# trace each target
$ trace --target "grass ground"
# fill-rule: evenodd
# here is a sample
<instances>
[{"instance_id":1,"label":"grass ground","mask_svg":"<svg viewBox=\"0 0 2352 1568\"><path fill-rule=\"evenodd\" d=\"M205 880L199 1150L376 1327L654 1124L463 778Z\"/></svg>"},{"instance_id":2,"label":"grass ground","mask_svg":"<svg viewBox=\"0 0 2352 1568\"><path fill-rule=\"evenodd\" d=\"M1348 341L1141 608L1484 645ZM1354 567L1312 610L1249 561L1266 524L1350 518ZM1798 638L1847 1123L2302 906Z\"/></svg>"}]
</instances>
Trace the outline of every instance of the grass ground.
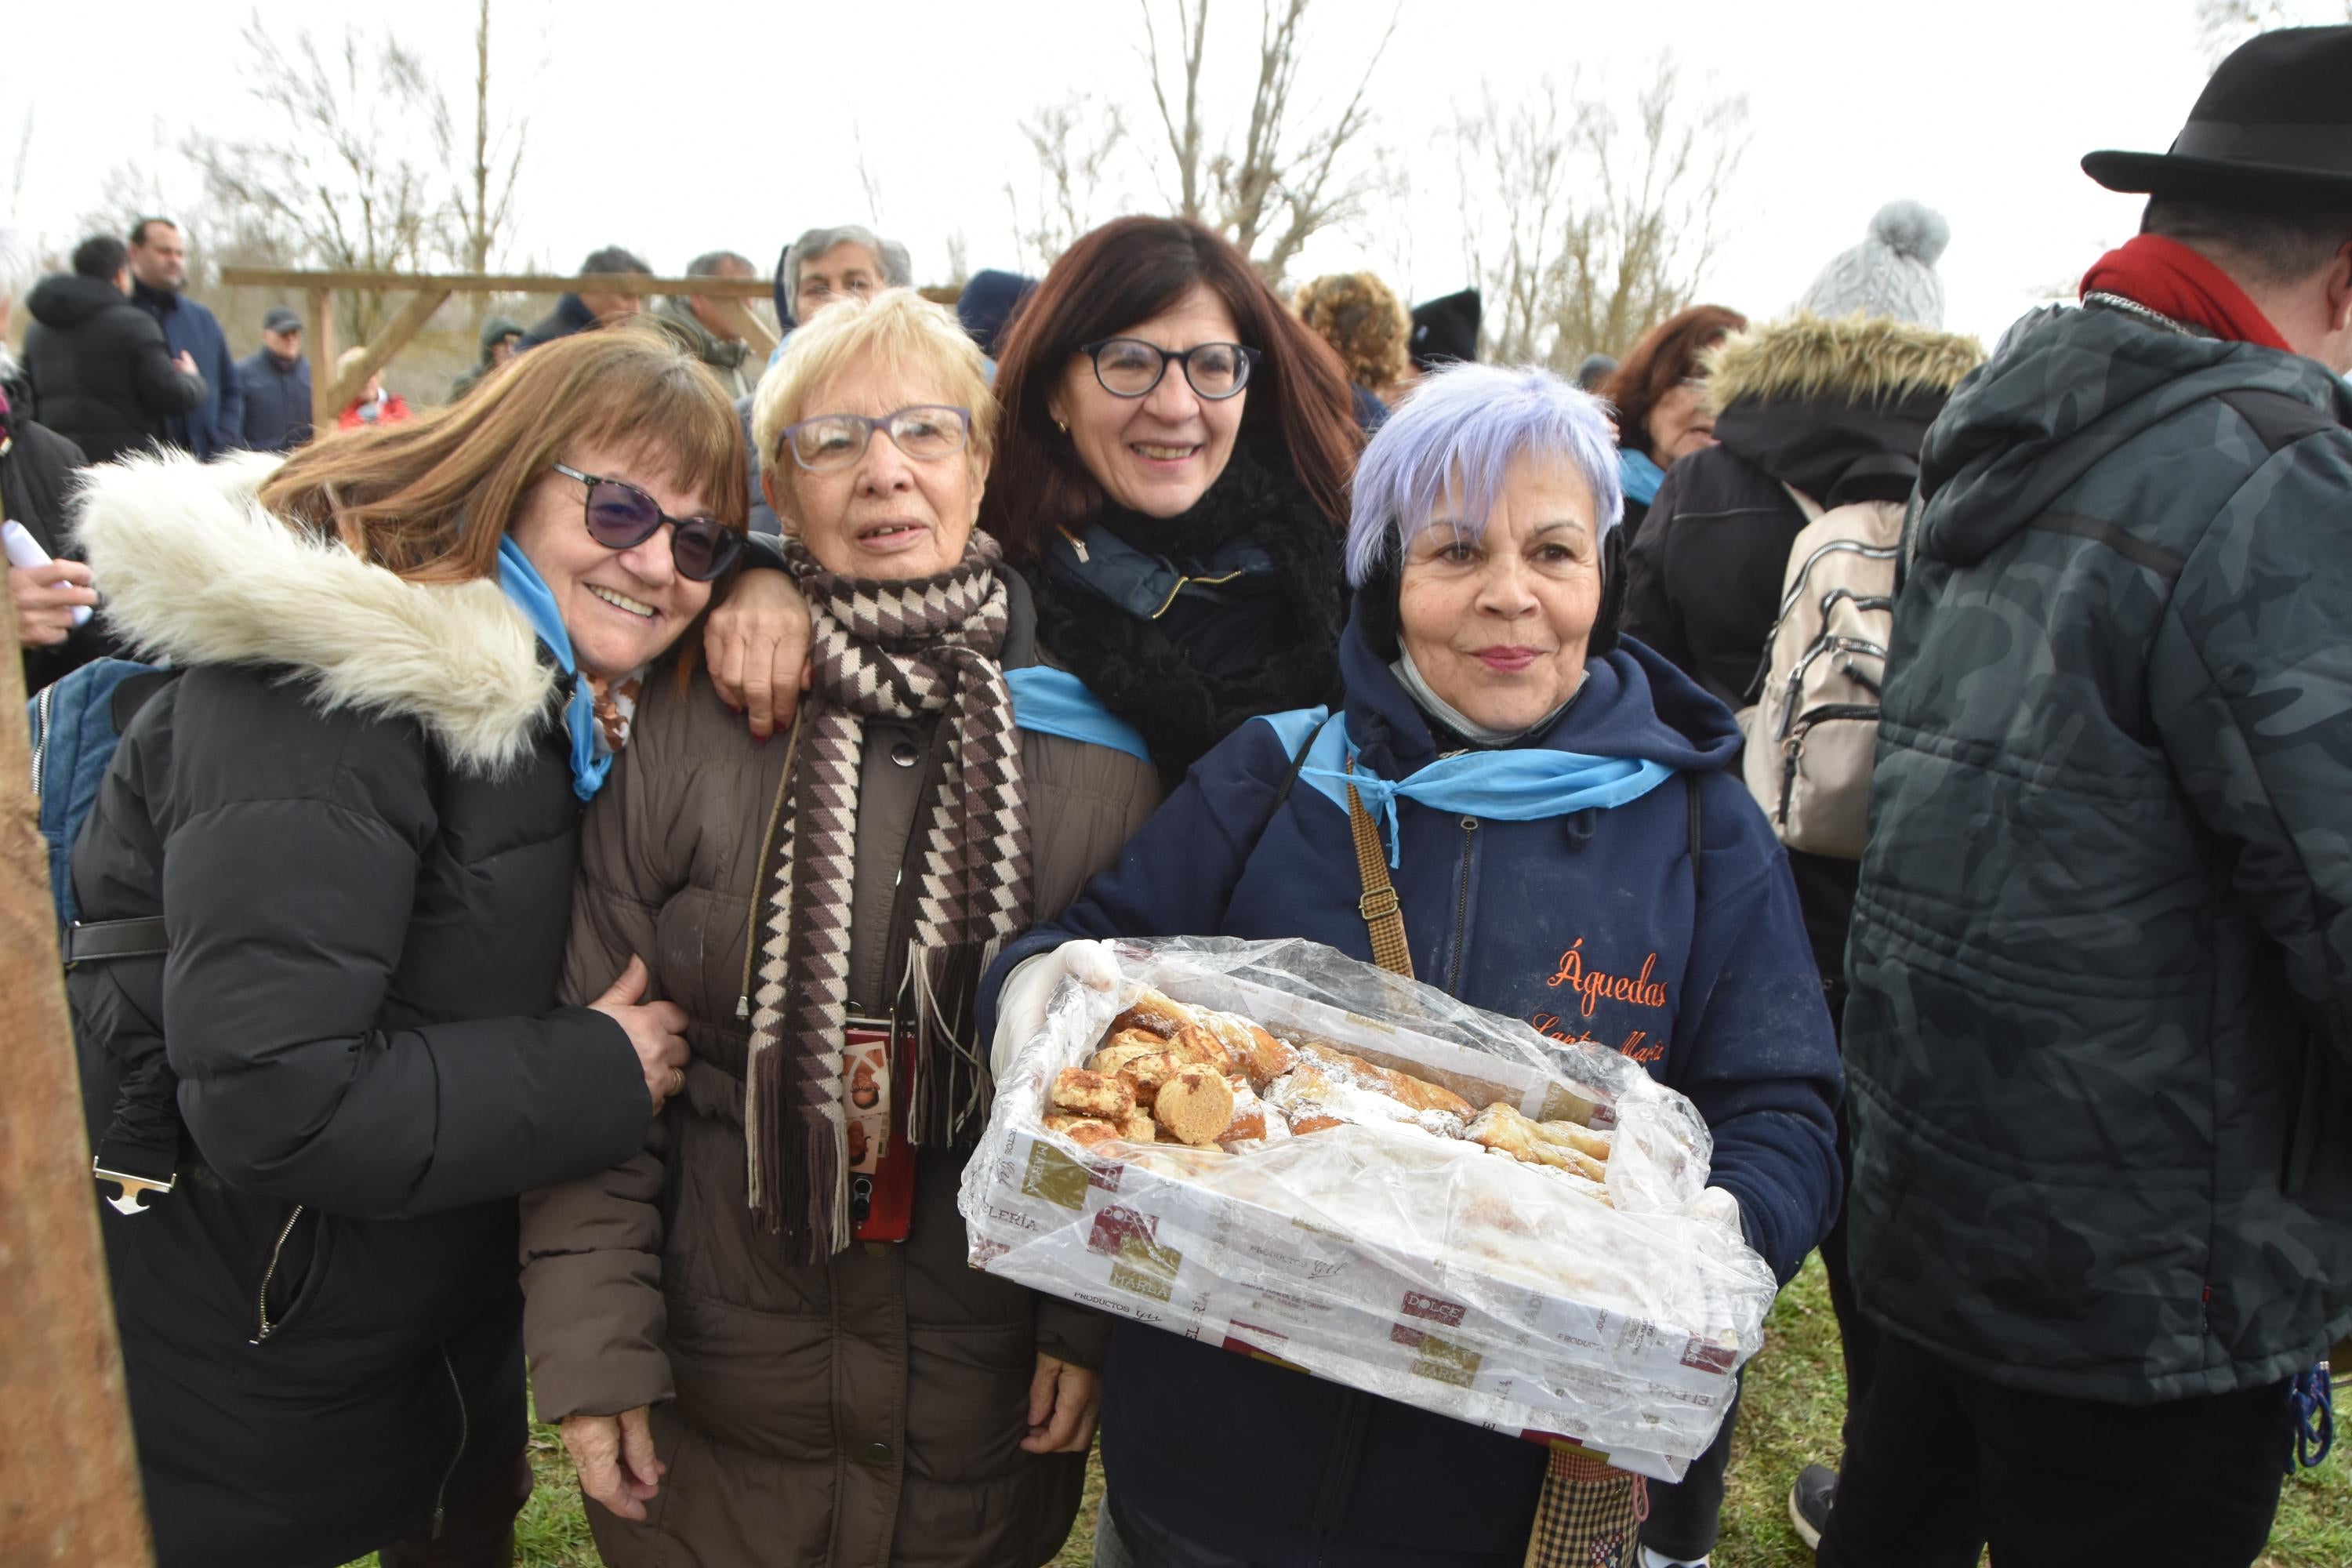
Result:
<instances>
[{"instance_id":1,"label":"grass ground","mask_svg":"<svg viewBox=\"0 0 2352 1568\"><path fill-rule=\"evenodd\" d=\"M1793 1533L1786 1514L1786 1491L1803 1463L1834 1461L1842 1420L1843 1384L1838 1334L1817 1259L1782 1293L1770 1320L1767 1347L1749 1367L1728 1481L1722 1537L1713 1560L1717 1568L1811 1568L1812 1555ZM2341 1401L2345 1440L2319 1470L2300 1472L2287 1483L2263 1568L2346 1568L2352 1563L2352 1400ZM594 1568L597 1563L569 1466L554 1427L535 1426L531 1446L540 1486L518 1527L518 1568ZM1091 1467L1086 1500L1056 1568L1083 1568L1091 1562L1093 1520L1100 1485L1099 1468ZM373 1556L353 1568L376 1568Z\"/></svg>"}]
</instances>

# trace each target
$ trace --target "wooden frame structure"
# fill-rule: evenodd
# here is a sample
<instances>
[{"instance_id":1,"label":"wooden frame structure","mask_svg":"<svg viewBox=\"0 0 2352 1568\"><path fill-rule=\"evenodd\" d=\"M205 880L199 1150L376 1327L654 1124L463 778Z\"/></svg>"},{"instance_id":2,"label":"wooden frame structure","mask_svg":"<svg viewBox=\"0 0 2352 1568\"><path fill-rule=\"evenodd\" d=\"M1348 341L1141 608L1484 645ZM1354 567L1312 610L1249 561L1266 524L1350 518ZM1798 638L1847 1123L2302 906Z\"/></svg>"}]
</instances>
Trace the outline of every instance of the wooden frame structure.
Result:
<instances>
[{"instance_id":1,"label":"wooden frame structure","mask_svg":"<svg viewBox=\"0 0 2352 1568\"><path fill-rule=\"evenodd\" d=\"M763 356L774 348L778 339L741 301L769 299L772 285L764 278L661 279L634 273L572 277L548 275L410 274L390 271L294 269L230 267L220 269L220 282L229 287L299 289L307 297L306 344L312 366L312 423L324 431L365 383L421 331L452 293L553 295L588 291L642 296L696 295L712 301L741 339ZM367 353L345 374L332 374L337 351L333 334L333 295L339 290L411 294L409 300L365 346Z\"/></svg>"}]
</instances>

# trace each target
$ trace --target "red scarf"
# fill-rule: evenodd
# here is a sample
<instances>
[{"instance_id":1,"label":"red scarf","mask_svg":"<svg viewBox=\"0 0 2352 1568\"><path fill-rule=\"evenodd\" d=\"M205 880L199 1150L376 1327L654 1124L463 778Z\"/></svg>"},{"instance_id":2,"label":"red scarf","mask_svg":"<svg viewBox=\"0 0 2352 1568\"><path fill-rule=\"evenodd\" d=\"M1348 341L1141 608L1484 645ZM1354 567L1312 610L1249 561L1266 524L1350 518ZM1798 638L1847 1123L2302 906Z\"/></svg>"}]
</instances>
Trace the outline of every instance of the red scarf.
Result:
<instances>
[{"instance_id":1,"label":"red scarf","mask_svg":"<svg viewBox=\"0 0 2352 1568\"><path fill-rule=\"evenodd\" d=\"M2174 320L2203 329L2226 341L2252 343L2284 352L2294 352L2260 309L2221 268L2189 247L2166 237L2143 234L2100 258L2083 278L2079 290L2085 296L2095 290L2116 294Z\"/></svg>"}]
</instances>

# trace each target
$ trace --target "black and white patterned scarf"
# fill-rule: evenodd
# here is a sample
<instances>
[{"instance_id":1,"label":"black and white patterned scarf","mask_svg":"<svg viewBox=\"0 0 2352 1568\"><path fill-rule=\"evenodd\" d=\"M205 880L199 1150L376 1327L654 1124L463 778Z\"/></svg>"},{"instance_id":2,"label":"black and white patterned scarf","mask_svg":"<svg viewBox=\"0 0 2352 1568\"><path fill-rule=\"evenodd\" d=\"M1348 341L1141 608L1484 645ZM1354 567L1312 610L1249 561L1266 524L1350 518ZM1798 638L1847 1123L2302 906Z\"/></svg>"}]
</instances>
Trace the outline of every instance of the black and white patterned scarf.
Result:
<instances>
[{"instance_id":1,"label":"black and white patterned scarf","mask_svg":"<svg viewBox=\"0 0 2352 1568\"><path fill-rule=\"evenodd\" d=\"M929 805L918 816L919 877L903 995L916 1028L908 1131L911 1142L950 1142L985 1118L990 1088L984 1053L968 1036L976 980L1003 941L1029 922L1031 846L1019 734L999 659L1007 628L1009 600L993 540L975 532L959 565L933 577L906 581L857 580L824 571L797 542L787 542L786 558L811 611L814 687L803 707L771 847L761 866L756 965L745 1114L751 1209L769 1231L784 1231L793 1261L818 1262L851 1240L843 1065L865 718L942 715L932 748Z\"/></svg>"}]
</instances>

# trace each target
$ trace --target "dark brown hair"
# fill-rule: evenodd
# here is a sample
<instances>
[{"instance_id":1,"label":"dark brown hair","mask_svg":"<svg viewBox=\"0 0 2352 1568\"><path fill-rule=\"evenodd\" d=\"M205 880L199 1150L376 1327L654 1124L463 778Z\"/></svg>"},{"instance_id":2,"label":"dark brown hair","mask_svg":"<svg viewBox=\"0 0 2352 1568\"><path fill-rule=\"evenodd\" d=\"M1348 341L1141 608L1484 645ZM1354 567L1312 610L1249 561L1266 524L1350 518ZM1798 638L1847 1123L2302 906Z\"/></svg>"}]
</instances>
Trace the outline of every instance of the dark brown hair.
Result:
<instances>
[{"instance_id":1,"label":"dark brown hair","mask_svg":"<svg viewBox=\"0 0 2352 1568\"><path fill-rule=\"evenodd\" d=\"M1621 447L1653 458L1646 421L1654 405L1677 385L1701 374L1700 354L1733 332L1742 331L1748 325L1744 316L1722 306L1703 305L1687 308L1657 324L1641 340L1599 391L1615 407Z\"/></svg>"},{"instance_id":2,"label":"dark brown hair","mask_svg":"<svg viewBox=\"0 0 2352 1568\"><path fill-rule=\"evenodd\" d=\"M361 557L414 581L447 583L496 575L499 544L533 486L578 446L618 446L642 451L682 488L700 491L716 515L739 531L748 530L747 458L739 420L724 390L706 367L650 328L630 327L583 331L531 350L481 384L470 397L402 423L329 436L299 451L268 479L259 495L264 506L294 522L333 534Z\"/></svg>"},{"instance_id":3,"label":"dark brown hair","mask_svg":"<svg viewBox=\"0 0 2352 1568\"><path fill-rule=\"evenodd\" d=\"M1189 220L1137 216L1115 220L1083 237L1055 262L1007 332L994 384L1003 416L997 454L979 518L1013 562L1034 562L1053 531L1082 528L1098 513L1103 490L1051 419L1048 400L1081 344L1118 334L1173 307L1196 286L1210 289L1231 312L1243 342L1263 356L1248 384L1241 430L1269 454L1286 454L1309 497L1335 531L1346 527L1348 482L1361 441L1346 378L1335 353L1279 302L1241 252L1209 228Z\"/></svg>"}]
</instances>

